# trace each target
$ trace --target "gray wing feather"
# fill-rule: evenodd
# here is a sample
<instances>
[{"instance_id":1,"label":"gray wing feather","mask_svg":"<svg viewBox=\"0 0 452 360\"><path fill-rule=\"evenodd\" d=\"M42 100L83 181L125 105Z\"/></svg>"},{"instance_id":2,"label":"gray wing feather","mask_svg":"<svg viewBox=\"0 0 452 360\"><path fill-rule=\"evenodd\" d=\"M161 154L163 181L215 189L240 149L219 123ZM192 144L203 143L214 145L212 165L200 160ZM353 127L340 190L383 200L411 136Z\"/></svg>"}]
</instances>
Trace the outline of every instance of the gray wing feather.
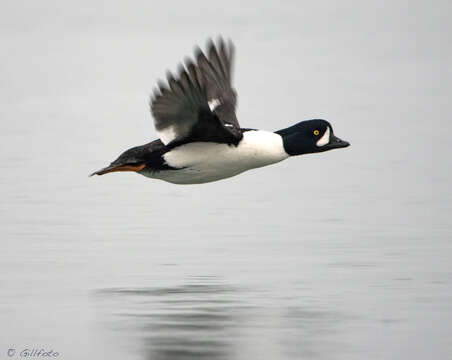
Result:
<instances>
[{"instance_id":1,"label":"gray wing feather","mask_svg":"<svg viewBox=\"0 0 452 360\"><path fill-rule=\"evenodd\" d=\"M167 73L167 86L162 82L158 82L158 90L155 90L150 104L156 129L163 143L167 144L174 141L180 141L193 135L194 127L198 133L202 131L203 125L210 128L210 124L199 123L208 121L219 122L219 126L215 127L215 139L221 138L221 132L225 132L225 137L240 139L242 135L235 113L236 103L236 93L231 84L232 76L232 68L233 46L230 41L227 46L220 37L217 48L212 40L208 41L207 56L197 47L195 51L195 61L185 60L185 66L179 65L176 79L171 73ZM203 139L202 134L197 134L197 138ZM216 106L208 106L212 100ZM210 113L211 117L205 116Z\"/></svg>"}]
</instances>

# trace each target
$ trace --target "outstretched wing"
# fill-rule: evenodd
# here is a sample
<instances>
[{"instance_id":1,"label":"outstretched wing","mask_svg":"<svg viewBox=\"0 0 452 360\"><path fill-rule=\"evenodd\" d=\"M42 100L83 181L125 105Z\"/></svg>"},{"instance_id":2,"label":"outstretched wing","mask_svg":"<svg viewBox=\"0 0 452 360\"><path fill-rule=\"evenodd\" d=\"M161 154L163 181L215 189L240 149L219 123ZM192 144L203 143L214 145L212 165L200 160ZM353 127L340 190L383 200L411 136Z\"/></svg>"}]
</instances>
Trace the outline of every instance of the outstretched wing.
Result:
<instances>
[{"instance_id":1,"label":"outstretched wing","mask_svg":"<svg viewBox=\"0 0 452 360\"><path fill-rule=\"evenodd\" d=\"M210 39L207 48L207 56L197 47L195 51L195 61L185 60L185 69L181 64L176 79L171 73L167 74L168 85L158 82L159 89L155 91L150 104L156 129L162 142L166 145L173 143L179 143L197 141L228 143L236 144L242 139L242 133L235 114L236 102L236 91L231 87L232 71L233 45L230 41L227 46L221 37L216 44Z\"/></svg>"}]
</instances>

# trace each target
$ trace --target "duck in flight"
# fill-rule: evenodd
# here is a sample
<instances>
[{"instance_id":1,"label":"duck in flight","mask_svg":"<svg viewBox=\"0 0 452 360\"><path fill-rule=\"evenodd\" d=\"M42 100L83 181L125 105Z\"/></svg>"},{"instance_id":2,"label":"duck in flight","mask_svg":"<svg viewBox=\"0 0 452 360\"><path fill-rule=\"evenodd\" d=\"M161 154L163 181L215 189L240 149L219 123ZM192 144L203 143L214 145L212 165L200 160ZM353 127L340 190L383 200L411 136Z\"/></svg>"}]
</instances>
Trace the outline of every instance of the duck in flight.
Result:
<instances>
[{"instance_id":1,"label":"duck in flight","mask_svg":"<svg viewBox=\"0 0 452 360\"><path fill-rule=\"evenodd\" d=\"M121 171L133 171L150 178L160 179L174 184L197 184L211 182L237 175L245 171L279 162L293 156L321 152L346 147L350 144L335 136L331 124L324 120L318 119L302 121L290 127L274 132L245 128L241 128L235 114L237 95L232 86L232 66L234 51L233 44L220 38L216 44L209 39L205 55L198 47L195 51L195 60L185 60L185 67L180 64L176 77L168 72L166 85L160 81L151 98L150 106L159 139L127 150L108 166L90 175L100 175Z\"/></svg>"}]
</instances>

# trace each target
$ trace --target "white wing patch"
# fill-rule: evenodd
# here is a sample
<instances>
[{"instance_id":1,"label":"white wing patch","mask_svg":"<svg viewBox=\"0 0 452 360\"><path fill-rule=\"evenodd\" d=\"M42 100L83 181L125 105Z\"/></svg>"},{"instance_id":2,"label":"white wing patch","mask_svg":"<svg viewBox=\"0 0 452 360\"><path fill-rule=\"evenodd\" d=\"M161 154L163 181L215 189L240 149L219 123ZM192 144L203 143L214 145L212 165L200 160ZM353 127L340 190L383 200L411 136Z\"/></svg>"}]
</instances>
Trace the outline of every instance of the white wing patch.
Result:
<instances>
[{"instance_id":1,"label":"white wing patch","mask_svg":"<svg viewBox=\"0 0 452 360\"><path fill-rule=\"evenodd\" d=\"M176 133L173 126L170 126L166 128L157 132L162 142L166 145L176 138Z\"/></svg>"},{"instance_id":2,"label":"white wing patch","mask_svg":"<svg viewBox=\"0 0 452 360\"><path fill-rule=\"evenodd\" d=\"M330 139L330 129L328 126L327 129L322 137L317 141L316 145L319 147L323 146L329 143Z\"/></svg>"},{"instance_id":3,"label":"white wing patch","mask_svg":"<svg viewBox=\"0 0 452 360\"><path fill-rule=\"evenodd\" d=\"M219 99L215 98L213 99L212 99L208 101L208 105L210 109L213 112L220 104L221 106L221 101Z\"/></svg>"}]
</instances>

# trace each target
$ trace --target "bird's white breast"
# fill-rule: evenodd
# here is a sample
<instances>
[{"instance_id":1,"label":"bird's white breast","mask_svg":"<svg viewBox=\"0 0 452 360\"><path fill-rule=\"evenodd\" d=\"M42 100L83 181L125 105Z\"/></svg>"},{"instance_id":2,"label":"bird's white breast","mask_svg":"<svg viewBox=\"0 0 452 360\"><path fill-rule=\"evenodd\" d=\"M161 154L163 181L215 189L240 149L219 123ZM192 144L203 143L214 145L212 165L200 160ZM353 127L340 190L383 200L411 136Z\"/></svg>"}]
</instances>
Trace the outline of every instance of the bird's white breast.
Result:
<instances>
[{"instance_id":1,"label":"bird's white breast","mask_svg":"<svg viewBox=\"0 0 452 360\"><path fill-rule=\"evenodd\" d=\"M195 142L182 145L164 154L164 158L167 164L179 170L167 170L154 173L152 177L179 184L189 184L210 182L233 176L250 169L261 167L281 161L289 157L284 149L282 139L280 135L270 132L258 130L259 131L248 131L244 132L243 137L238 146L208 142Z\"/></svg>"}]
</instances>

